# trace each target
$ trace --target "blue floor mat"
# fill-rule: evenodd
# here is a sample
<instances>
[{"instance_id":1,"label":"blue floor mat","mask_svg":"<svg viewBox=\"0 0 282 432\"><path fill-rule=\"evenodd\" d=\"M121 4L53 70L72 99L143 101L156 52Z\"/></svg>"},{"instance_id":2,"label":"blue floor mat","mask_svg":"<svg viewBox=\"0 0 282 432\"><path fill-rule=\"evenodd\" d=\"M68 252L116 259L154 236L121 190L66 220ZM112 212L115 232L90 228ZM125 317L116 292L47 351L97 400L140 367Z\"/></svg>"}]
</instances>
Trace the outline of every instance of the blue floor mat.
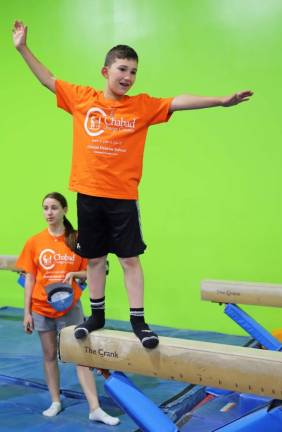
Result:
<instances>
[{"instance_id":1,"label":"blue floor mat","mask_svg":"<svg viewBox=\"0 0 282 432\"><path fill-rule=\"evenodd\" d=\"M229 394L218 396L208 402L209 403L204 404L187 416L182 427L180 427L180 432L212 432L230 423L239 419L243 416L251 411L251 410L243 400L241 394L234 392L230 392ZM271 399L267 398L258 397L255 402L255 396L253 396L254 402L253 410L266 406Z\"/></svg>"}]
</instances>

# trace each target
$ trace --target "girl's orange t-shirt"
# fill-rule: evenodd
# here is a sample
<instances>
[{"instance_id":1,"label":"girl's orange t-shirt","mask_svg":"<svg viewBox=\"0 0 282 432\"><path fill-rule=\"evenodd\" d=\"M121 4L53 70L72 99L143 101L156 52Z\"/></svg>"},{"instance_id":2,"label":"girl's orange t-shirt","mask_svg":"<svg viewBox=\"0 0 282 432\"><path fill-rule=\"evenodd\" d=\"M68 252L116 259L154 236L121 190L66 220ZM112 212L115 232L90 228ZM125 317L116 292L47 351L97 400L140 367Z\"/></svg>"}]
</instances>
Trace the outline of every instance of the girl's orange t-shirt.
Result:
<instances>
[{"instance_id":1,"label":"girl's orange t-shirt","mask_svg":"<svg viewBox=\"0 0 282 432\"><path fill-rule=\"evenodd\" d=\"M155 98L145 94L141 94L134 96L123 96L120 101L105 99L102 91L98 91L93 88L71 84L60 80L56 80L56 86L57 106L73 115L73 147L71 171L69 184L71 190L88 195L111 198L138 199L138 187L142 174L144 146L149 126L167 121L170 117L169 111L172 98Z\"/></svg>"},{"instance_id":2,"label":"girl's orange t-shirt","mask_svg":"<svg viewBox=\"0 0 282 432\"><path fill-rule=\"evenodd\" d=\"M47 301L47 295L44 287L48 284L62 282L68 272L75 272L87 269L87 259L82 258L71 251L65 243L64 235L56 237L51 235L47 228L45 230L31 237L26 243L17 261L16 266L20 269L27 273L32 273L35 277L35 283L32 294L31 305L31 310L37 313L50 318L57 318L63 315L67 312L77 303L82 293L81 289L74 279L72 285L74 292L74 297L72 306L65 311L59 312L54 309Z\"/></svg>"}]
</instances>

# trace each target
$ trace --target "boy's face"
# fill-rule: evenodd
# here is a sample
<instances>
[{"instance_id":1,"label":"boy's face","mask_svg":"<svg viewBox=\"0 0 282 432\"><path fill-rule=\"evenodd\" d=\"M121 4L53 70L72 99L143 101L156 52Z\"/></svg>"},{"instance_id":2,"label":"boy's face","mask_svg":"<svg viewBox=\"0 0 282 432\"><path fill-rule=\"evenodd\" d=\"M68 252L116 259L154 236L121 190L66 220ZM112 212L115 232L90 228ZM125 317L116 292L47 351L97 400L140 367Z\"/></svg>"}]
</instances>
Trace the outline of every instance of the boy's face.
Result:
<instances>
[{"instance_id":1,"label":"boy's face","mask_svg":"<svg viewBox=\"0 0 282 432\"><path fill-rule=\"evenodd\" d=\"M102 68L102 72L103 76L107 79L107 83L106 88L104 93L106 97L111 98L118 99L125 95L135 82L138 63L133 59L121 59L117 58L110 66L106 66Z\"/></svg>"}]
</instances>

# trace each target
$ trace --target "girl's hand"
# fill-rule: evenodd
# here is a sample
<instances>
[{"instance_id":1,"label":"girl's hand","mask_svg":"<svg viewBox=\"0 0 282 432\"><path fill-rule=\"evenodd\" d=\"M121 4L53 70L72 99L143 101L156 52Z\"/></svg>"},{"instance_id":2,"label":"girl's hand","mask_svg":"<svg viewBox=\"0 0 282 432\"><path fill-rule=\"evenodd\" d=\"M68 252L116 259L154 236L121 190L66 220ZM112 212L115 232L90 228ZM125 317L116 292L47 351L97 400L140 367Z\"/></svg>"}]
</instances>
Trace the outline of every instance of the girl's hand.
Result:
<instances>
[{"instance_id":1,"label":"girl's hand","mask_svg":"<svg viewBox=\"0 0 282 432\"><path fill-rule=\"evenodd\" d=\"M26 313L24 317L23 324L24 331L29 334L32 334L34 328L32 315L30 313Z\"/></svg>"},{"instance_id":2,"label":"girl's hand","mask_svg":"<svg viewBox=\"0 0 282 432\"><path fill-rule=\"evenodd\" d=\"M64 279L63 282L64 283L69 283L67 284L72 285L73 280L74 276L74 272L70 272L66 274Z\"/></svg>"}]
</instances>

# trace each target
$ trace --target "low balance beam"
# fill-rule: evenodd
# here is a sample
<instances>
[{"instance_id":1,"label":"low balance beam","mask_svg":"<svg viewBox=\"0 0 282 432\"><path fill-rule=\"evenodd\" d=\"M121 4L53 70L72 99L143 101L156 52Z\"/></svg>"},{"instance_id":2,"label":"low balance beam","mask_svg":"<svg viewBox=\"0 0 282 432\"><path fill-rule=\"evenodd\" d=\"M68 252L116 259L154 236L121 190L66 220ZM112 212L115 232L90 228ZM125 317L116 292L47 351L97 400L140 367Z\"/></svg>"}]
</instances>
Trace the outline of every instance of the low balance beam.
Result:
<instances>
[{"instance_id":1,"label":"low balance beam","mask_svg":"<svg viewBox=\"0 0 282 432\"><path fill-rule=\"evenodd\" d=\"M201 282L201 299L219 303L245 304L266 306L281 307L282 305L282 285L274 284L257 283L214 280L206 280Z\"/></svg>"},{"instance_id":2,"label":"low balance beam","mask_svg":"<svg viewBox=\"0 0 282 432\"><path fill-rule=\"evenodd\" d=\"M18 257L13 255L0 255L0 270L18 271L19 272L21 270L16 267L16 262Z\"/></svg>"},{"instance_id":3,"label":"low balance beam","mask_svg":"<svg viewBox=\"0 0 282 432\"><path fill-rule=\"evenodd\" d=\"M104 329L93 332L86 338L81 341L74 338L74 326L64 328L60 333L59 342L59 356L62 361L86 366L134 373L144 375L210 386L282 399L282 353L228 345L164 337L160 337L160 344L155 350L146 350L132 333L108 330Z\"/></svg>"}]
</instances>

